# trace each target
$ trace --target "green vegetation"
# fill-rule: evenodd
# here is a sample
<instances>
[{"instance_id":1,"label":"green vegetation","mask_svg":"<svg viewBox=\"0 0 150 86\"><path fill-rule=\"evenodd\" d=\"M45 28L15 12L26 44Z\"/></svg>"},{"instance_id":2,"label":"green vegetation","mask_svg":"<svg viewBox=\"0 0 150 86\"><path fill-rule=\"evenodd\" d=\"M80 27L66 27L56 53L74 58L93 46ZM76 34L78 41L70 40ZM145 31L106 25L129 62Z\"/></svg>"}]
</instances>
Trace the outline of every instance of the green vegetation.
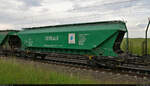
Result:
<instances>
[{"instance_id":1,"label":"green vegetation","mask_svg":"<svg viewBox=\"0 0 150 86\"><path fill-rule=\"evenodd\" d=\"M94 82L86 80L80 80L79 78L72 76L72 77L68 75L62 74L52 71L48 69L45 69L41 67L35 67L31 64L21 64L15 61L17 60L13 59L10 60L8 58L7 60L0 59L0 84L86 84L97 83L95 82Z\"/></svg>"},{"instance_id":2,"label":"green vegetation","mask_svg":"<svg viewBox=\"0 0 150 86\"><path fill-rule=\"evenodd\" d=\"M54 72L54 70L50 70L49 68L44 67L40 65L34 65L34 61L33 63L29 63L19 62L15 58L3 59L0 58L0 84L134 84L138 82L119 81L113 81L113 78L111 81L111 77L108 81L108 79L104 80L102 79L107 77L104 77L106 76L99 78L103 80L95 81L92 77L83 76L79 76L84 78L82 78L82 79L77 76L72 76L58 72Z\"/></svg>"},{"instance_id":3,"label":"green vegetation","mask_svg":"<svg viewBox=\"0 0 150 86\"><path fill-rule=\"evenodd\" d=\"M140 55L140 56L144 54L144 38L129 38L129 52L136 55ZM127 38L123 39L123 41L121 45L121 48L124 52L126 49L126 39ZM150 54L150 39L148 39L148 54Z\"/></svg>"}]
</instances>

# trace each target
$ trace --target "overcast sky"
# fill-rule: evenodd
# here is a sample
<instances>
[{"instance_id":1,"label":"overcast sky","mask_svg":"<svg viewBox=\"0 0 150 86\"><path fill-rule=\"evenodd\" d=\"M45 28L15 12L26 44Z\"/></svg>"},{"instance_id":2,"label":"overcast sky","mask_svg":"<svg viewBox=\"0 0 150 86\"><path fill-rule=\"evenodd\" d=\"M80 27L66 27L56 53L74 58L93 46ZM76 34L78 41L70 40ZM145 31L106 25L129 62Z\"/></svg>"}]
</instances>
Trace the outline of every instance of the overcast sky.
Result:
<instances>
[{"instance_id":1,"label":"overcast sky","mask_svg":"<svg viewBox=\"0 0 150 86\"><path fill-rule=\"evenodd\" d=\"M116 20L120 20L127 21L127 27L129 31L129 37L136 37L136 38L140 37L144 37L144 33L146 26L148 22L148 17L150 17L150 0L0 0L0 30L9 29L18 29L26 27L54 25L59 24L73 23L90 22L101 21ZM149 38L150 36L150 29L149 31Z\"/></svg>"}]
</instances>

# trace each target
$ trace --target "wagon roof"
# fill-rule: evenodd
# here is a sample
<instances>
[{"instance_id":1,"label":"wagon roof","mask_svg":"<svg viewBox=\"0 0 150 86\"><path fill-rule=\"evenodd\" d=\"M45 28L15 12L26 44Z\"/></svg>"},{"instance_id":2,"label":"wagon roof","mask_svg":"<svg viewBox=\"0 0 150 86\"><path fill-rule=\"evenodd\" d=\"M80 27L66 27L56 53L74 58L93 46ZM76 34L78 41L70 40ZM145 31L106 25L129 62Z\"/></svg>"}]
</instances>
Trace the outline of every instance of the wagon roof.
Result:
<instances>
[{"instance_id":1,"label":"wagon roof","mask_svg":"<svg viewBox=\"0 0 150 86\"><path fill-rule=\"evenodd\" d=\"M119 21L115 20L117 21L105 21L93 22L79 23L69 24L55 25L48 26L36 27L27 28L23 28L24 30L37 29L47 28L54 27L58 27L71 26L83 25L92 24L96 24L109 23L126 23L123 21L117 20Z\"/></svg>"},{"instance_id":2,"label":"wagon roof","mask_svg":"<svg viewBox=\"0 0 150 86\"><path fill-rule=\"evenodd\" d=\"M0 30L0 32L7 32L16 31L16 32L20 30Z\"/></svg>"}]
</instances>

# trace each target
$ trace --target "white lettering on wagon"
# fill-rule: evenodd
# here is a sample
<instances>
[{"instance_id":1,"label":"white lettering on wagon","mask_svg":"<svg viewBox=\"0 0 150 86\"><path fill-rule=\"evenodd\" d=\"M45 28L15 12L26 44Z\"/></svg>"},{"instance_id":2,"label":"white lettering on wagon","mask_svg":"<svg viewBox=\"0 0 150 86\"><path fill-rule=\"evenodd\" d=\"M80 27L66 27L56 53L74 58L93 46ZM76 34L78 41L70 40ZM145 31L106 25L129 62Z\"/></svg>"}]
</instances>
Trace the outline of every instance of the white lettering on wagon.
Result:
<instances>
[{"instance_id":1,"label":"white lettering on wagon","mask_svg":"<svg viewBox=\"0 0 150 86\"><path fill-rule=\"evenodd\" d=\"M25 44L28 46L32 46L33 45L33 41L30 37L29 39L25 40Z\"/></svg>"},{"instance_id":2,"label":"white lettering on wagon","mask_svg":"<svg viewBox=\"0 0 150 86\"><path fill-rule=\"evenodd\" d=\"M79 34L79 42L78 40L79 45L84 45L85 41L86 42L88 34Z\"/></svg>"},{"instance_id":3,"label":"white lettering on wagon","mask_svg":"<svg viewBox=\"0 0 150 86\"><path fill-rule=\"evenodd\" d=\"M59 44L53 45L49 45L45 44L44 47L62 47L64 45L57 45Z\"/></svg>"},{"instance_id":4,"label":"white lettering on wagon","mask_svg":"<svg viewBox=\"0 0 150 86\"><path fill-rule=\"evenodd\" d=\"M58 36L47 36L46 35L45 40L50 41L48 40L52 41L56 41L60 39L59 38Z\"/></svg>"}]
</instances>

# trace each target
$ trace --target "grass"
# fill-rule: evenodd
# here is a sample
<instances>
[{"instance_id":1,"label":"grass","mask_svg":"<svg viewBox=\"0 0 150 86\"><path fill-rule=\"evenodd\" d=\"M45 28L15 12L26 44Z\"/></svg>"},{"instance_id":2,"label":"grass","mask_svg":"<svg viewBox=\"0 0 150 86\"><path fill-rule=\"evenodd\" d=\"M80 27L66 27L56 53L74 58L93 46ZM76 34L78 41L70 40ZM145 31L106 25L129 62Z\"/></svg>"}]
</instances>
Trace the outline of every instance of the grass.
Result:
<instances>
[{"instance_id":1,"label":"grass","mask_svg":"<svg viewBox=\"0 0 150 86\"><path fill-rule=\"evenodd\" d=\"M15 59L11 60L4 60L0 59L0 84L92 84L97 83L92 81L86 80L82 80L74 76L70 77L69 75L59 73L51 71L47 69L44 69L40 67L35 68L32 64L23 64L17 63Z\"/></svg>"},{"instance_id":2,"label":"grass","mask_svg":"<svg viewBox=\"0 0 150 86\"><path fill-rule=\"evenodd\" d=\"M143 48L144 44L143 46L144 38L129 38L129 52L136 55L140 55L140 56L144 54L144 49ZM124 52L126 49L126 39L127 38L123 39L123 41L121 45L121 48ZM150 37L148 40L148 54L150 54Z\"/></svg>"},{"instance_id":3,"label":"grass","mask_svg":"<svg viewBox=\"0 0 150 86\"><path fill-rule=\"evenodd\" d=\"M118 82L111 80L94 81L91 77L88 77L88 80L87 77L88 75L84 77L82 76L79 77L83 77L82 79L77 76L71 76L63 73L57 72L48 68L41 66L40 64L35 66L33 63L25 63L19 62L14 58L10 58L8 59L0 59L0 84L134 84L137 82L130 82L126 81L122 82ZM102 77L100 78L104 78L106 77Z\"/></svg>"}]
</instances>

